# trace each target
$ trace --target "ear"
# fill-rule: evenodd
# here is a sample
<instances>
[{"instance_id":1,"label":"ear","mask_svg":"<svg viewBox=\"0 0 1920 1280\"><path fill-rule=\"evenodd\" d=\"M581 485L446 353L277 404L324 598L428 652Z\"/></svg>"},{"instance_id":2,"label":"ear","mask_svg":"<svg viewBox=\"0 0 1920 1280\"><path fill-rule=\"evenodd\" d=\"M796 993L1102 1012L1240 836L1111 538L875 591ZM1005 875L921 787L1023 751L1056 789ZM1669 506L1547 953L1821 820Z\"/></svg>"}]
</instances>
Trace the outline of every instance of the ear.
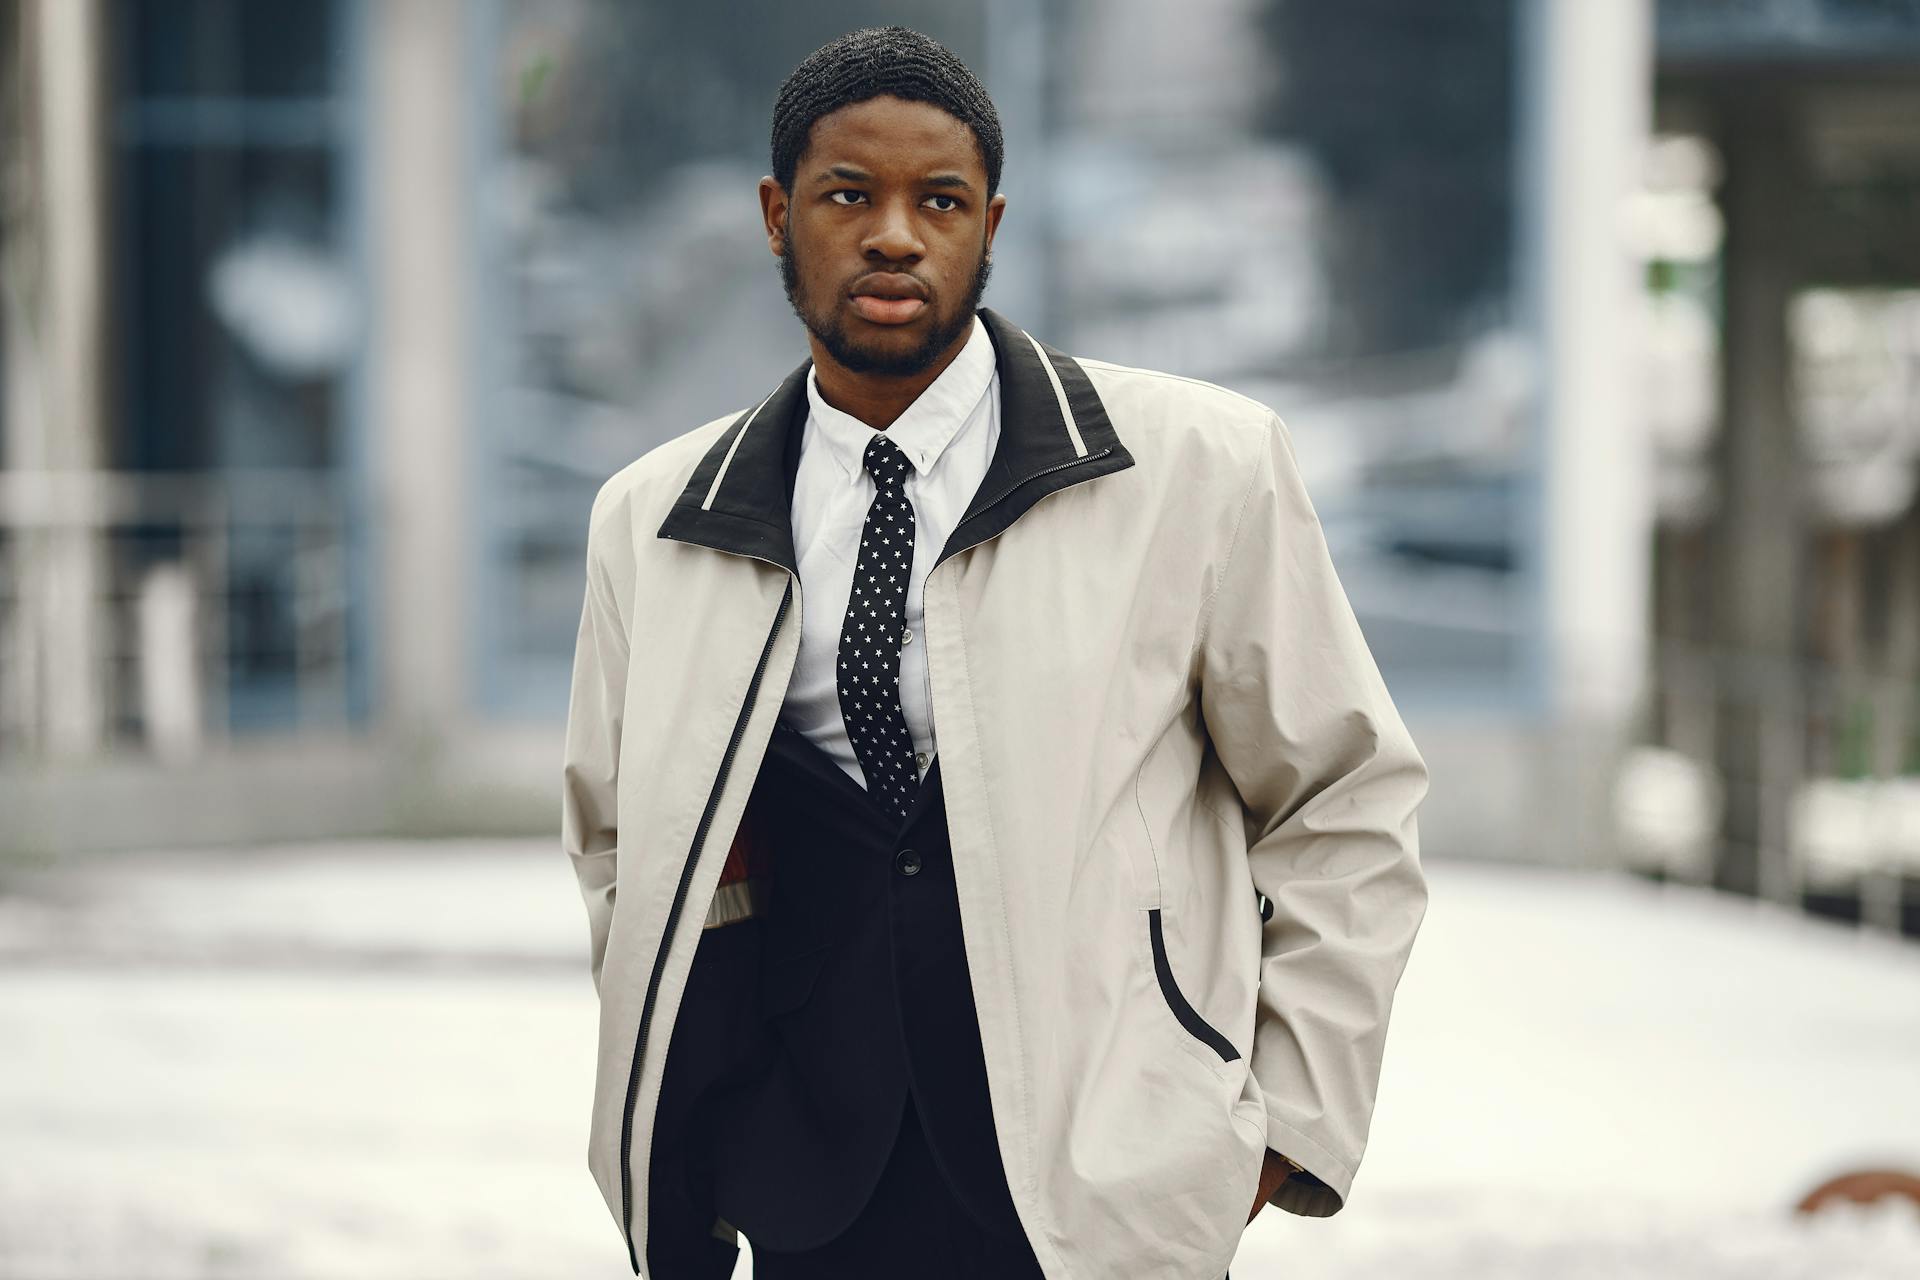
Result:
<instances>
[{"instance_id":1,"label":"ear","mask_svg":"<svg viewBox=\"0 0 1920 1280\"><path fill-rule=\"evenodd\" d=\"M784 256L785 248L784 224L789 204L788 196L776 179L769 175L759 179L758 192L770 251L775 258Z\"/></svg>"},{"instance_id":2,"label":"ear","mask_svg":"<svg viewBox=\"0 0 1920 1280\"><path fill-rule=\"evenodd\" d=\"M986 213L986 234L985 257L991 262L991 247L993 239L1005 210L1007 199L1005 193L997 193L989 203Z\"/></svg>"}]
</instances>

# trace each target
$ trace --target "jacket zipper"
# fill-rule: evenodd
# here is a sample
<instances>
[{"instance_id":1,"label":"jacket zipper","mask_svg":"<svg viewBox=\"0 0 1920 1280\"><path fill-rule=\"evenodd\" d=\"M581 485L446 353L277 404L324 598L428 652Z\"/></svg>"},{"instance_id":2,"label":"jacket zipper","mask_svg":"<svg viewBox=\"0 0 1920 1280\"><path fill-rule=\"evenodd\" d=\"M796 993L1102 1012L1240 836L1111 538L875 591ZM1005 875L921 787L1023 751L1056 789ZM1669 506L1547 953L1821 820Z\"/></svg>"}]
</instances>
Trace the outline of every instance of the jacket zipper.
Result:
<instances>
[{"instance_id":1,"label":"jacket zipper","mask_svg":"<svg viewBox=\"0 0 1920 1280\"><path fill-rule=\"evenodd\" d=\"M1088 464L1106 456L1112 452L1112 447L1107 447L1097 452L1072 459L1038 471L1022 479L999 494L982 509L982 514L998 504L1018 489L1040 477L1061 470L1075 466Z\"/></svg>"},{"instance_id":2,"label":"jacket zipper","mask_svg":"<svg viewBox=\"0 0 1920 1280\"><path fill-rule=\"evenodd\" d=\"M981 508L974 518L982 517L1020 488L1039 478L1071 467L1089 464L1112 453L1112 447L1106 447L1097 452L1062 462L1033 473L1019 480L1004 490ZM955 548L949 553L943 553L933 569L960 552L979 544L975 542L963 547Z\"/></svg>"},{"instance_id":3,"label":"jacket zipper","mask_svg":"<svg viewBox=\"0 0 1920 1280\"><path fill-rule=\"evenodd\" d=\"M687 857L654 962L636 1034L636 1044L630 1067L624 1106L620 1155L623 1222L632 1270L637 1276L641 1270L632 1231L632 1198L630 1160L633 1120L639 1071L662 973L698 856L757 695L774 644L793 594L793 580L790 574L787 587L748 690Z\"/></svg>"}]
</instances>

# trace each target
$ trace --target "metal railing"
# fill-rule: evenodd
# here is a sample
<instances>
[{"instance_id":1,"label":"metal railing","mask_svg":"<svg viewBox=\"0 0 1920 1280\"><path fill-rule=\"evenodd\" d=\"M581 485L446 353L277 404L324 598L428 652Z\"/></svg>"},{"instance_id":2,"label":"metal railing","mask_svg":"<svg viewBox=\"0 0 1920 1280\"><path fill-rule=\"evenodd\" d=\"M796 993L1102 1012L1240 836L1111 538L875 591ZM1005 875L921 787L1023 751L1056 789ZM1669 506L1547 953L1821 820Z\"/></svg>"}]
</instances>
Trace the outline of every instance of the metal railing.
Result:
<instances>
[{"instance_id":1,"label":"metal railing","mask_svg":"<svg viewBox=\"0 0 1920 1280\"><path fill-rule=\"evenodd\" d=\"M354 512L344 476L300 470L146 473L74 471L0 471L0 758L71 758L129 749L177 759L204 753L250 731L303 731L351 725L356 664L352 562Z\"/></svg>"},{"instance_id":2,"label":"metal railing","mask_svg":"<svg viewBox=\"0 0 1920 1280\"><path fill-rule=\"evenodd\" d=\"M1654 651L1651 712L1641 745L1630 751L1616 782L1615 813L1628 862L1675 879L1708 884L1727 851L1723 826L1730 793L1739 787L1760 795L1753 830L1759 897L1797 904L1818 893L1858 897L1862 923L1899 932L1911 883L1920 883L1920 683L1911 674L1801 660L1767 660L1668 641ZM1752 741L1731 775L1722 743L1723 722L1734 715Z\"/></svg>"}]
</instances>

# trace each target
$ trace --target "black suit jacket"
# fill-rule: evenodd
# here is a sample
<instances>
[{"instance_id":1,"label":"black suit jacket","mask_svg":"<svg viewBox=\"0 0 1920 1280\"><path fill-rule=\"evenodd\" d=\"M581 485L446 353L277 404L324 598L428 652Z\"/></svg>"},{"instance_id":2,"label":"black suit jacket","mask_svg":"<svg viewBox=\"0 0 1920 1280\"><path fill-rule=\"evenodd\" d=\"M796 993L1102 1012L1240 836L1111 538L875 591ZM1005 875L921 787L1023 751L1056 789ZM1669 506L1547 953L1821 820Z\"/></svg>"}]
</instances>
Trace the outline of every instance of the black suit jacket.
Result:
<instances>
[{"instance_id":1,"label":"black suit jacket","mask_svg":"<svg viewBox=\"0 0 1920 1280\"><path fill-rule=\"evenodd\" d=\"M910 1090L940 1165L952 1174L950 1192L989 1231L1023 1242L1000 1160L957 905L937 755L905 823L896 824L832 759L795 730L776 727L743 820L773 844L768 914L705 930L671 1041L659 1107L650 1181L649 1257L681 1259L676 1275L726 1275L736 1248L711 1236L716 1213L758 1245L793 1252L825 1243L859 1215L886 1163Z\"/></svg>"}]
</instances>

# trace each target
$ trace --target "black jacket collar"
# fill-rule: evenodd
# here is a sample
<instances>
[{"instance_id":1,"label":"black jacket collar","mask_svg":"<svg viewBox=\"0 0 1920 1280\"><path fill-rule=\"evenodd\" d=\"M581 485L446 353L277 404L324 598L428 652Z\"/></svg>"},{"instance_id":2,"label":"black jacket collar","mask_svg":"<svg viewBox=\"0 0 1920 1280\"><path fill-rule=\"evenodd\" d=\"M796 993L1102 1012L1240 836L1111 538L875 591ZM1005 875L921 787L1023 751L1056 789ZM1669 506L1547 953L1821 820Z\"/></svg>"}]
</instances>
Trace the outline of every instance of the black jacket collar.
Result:
<instances>
[{"instance_id":1,"label":"black jacket collar","mask_svg":"<svg viewBox=\"0 0 1920 1280\"><path fill-rule=\"evenodd\" d=\"M1000 534L1036 502L1053 492L1134 465L1090 380L1074 359L1035 339L988 307L978 311L992 341L1001 382L1001 435L983 481L934 564ZM658 536L769 561L799 575L791 535L791 501L806 413L809 359L793 370L758 408L742 413L704 454L658 531Z\"/></svg>"}]
</instances>

